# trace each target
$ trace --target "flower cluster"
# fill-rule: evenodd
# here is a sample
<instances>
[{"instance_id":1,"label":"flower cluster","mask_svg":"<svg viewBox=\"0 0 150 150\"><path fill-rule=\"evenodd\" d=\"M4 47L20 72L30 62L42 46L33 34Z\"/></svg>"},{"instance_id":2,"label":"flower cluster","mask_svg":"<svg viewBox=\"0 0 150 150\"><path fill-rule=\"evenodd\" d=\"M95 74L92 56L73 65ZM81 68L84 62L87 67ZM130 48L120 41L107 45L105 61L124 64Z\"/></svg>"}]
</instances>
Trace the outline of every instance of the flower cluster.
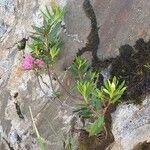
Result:
<instances>
[{"instance_id":1,"label":"flower cluster","mask_svg":"<svg viewBox=\"0 0 150 150\"><path fill-rule=\"evenodd\" d=\"M43 60L41 59L34 59L31 55L27 53L27 54L24 55L23 59L22 66L24 70L29 70L33 68L34 66L40 68L42 68L44 65L45 64Z\"/></svg>"}]
</instances>

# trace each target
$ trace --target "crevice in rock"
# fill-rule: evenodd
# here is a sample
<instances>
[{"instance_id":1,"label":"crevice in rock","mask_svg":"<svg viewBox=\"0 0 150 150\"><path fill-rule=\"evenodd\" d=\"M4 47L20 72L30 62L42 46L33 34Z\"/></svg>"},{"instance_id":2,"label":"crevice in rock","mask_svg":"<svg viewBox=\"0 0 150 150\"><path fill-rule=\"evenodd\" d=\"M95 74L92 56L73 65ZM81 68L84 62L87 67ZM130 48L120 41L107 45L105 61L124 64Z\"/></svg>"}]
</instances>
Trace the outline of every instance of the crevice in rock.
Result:
<instances>
[{"instance_id":1,"label":"crevice in rock","mask_svg":"<svg viewBox=\"0 0 150 150\"><path fill-rule=\"evenodd\" d=\"M13 97L16 98L18 97L18 92L16 92Z\"/></svg>"},{"instance_id":2,"label":"crevice in rock","mask_svg":"<svg viewBox=\"0 0 150 150\"><path fill-rule=\"evenodd\" d=\"M99 66L98 68L97 65L100 61L98 57L97 56L97 52L100 41L98 31L99 29L97 25L97 21L95 13L92 6L90 2L90 0L84 0L83 5L83 9L87 17L90 19L91 23L91 30L87 38L87 41L85 46L78 50L77 56L81 56L84 53L88 51L92 52L92 67L93 69L98 71L99 70ZM111 122L112 122L110 114L111 109L105 117L105 119L106 125L105 125L107 132L107 137L106 135L106 131L104 130L103 130L96 136L89 137L88 133L84 130L80 132L79 141L79 150L85 149L88 150L92 149L99 150L97 149L105 150L114 140L113 133L112 135L111 128ZM103 81L103 78L102 79Z\"/></svg>"},{"instance_id":3,"label":"crevice in rock","mask_svg":"<svg viewBox=\"0 0 150 150\"><path fill-rule=\"evenodd\" d=\"M84 0L83 5L83 9L87 17L90 19L91 23L91 30L87 38L87 41L85 47L82 48L78 50L77 55L77 56L81 56L84 52L91 51L92 53L93 58L92 63L93 64L98 61L97 52L100 41L99 37L98 32L99 29L97 25L97 21L95 13L92 6L90 2L90 0Z\"/></svg>"},{"instance_id":4,"label":"crevice in rock","mask_svg":"<svg viewBox=\"0 0 150 150\"><path fill-rule=\"evenodd\" d=\"M10 150L15 150L8 141L8 140L3 137L3 139L8 146Z\"/></svg>"},{"instance_id":5,"label":"crevice in rock","mask_svg":"<svg viewBox=\"0 0 150 150\"><path fill-rule=\"evenodd\" d=\"M19 118L24 119L24 117L21 110L20 105L19 106L18 102L13 103L15 104L17 115L18 113Z\"/></svg>"}]
</instances>

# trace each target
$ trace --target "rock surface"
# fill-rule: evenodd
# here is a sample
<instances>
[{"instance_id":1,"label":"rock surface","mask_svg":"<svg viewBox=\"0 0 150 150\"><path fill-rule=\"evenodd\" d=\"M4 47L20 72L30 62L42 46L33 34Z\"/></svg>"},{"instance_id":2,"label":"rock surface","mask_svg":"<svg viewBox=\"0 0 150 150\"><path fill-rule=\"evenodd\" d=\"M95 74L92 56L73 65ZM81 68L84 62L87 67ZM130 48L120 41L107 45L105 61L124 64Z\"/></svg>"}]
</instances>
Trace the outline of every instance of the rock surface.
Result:
<instances>
[{"instance_id":1,"label":"rock surface","mask_svg":"<svg viewBox=\"0 0 150 150\"><path fill-rule=\"evenodd\" d=\"M149 10L150 6L150 1L148 0L96 0L91 0L92 3L97 17L98 25L100 28L99 32L100 40L100 44L98 52L98 56L101 58L105 58L115 56L118 54L118 47L125 44L129 44L133 45L137 39L141 38L148 39L149 39L150 35L150 31L149 27L150 23L150 17L149 19L150 14Z\"/></svg>"},{"instance_id":2,"label":"rock surface","mask_svg":"<svg viewBox=\"0 0 150 150\"><path fill-rule=\"evenodd\" d=\"M59 150L62 146L62 137L64 132L69 129L70 121L72 117L72 106L74 106L74 101L66 96L61 96L61 103L56 99L52 98L52 91L51 87L49 88L43 83L41 79L38 80L32 71L23 71L21 64L23 56L23 52L18 50L15 43L21 40L21 39L30 35L32 30L30 26L34 24L38 25L42 22L40 14L40 10L43 10L45 5L49 6L50 4L49 0L36 0L32 1L28 0L0 0L0 52L1 50L0 59L0 93L1 97L0 106L0 149L11 149L11 146L14 150L21 149L25 150L30 149L34 150L38 149L36 142L34 131L32 127L31 117L30 116L28 107L31 106L34 116L36 121L37 127L46 144L46 149L55 149ZM66 31L61 35L63 44L62 51L58 60L58 64L56 65L57 71L62 80L65 76L64 68L71 63L74 56L78 50L80 48L85 45L86 38L88 34L90 26L90 21L86 18L82 8L82 1L68 1L68 11L65 17ZM20 118L17 113L15 102L19 104L22 114L24 119ZM43 75L43 80L50 85L47 75ZM58 1L61 6L65 5L67 1L63 0L62 1ZM80 12L80 16L76 16L76 12ZM21 141L18 141L18 135L21 139ZM77 24L80 20L81 24ZM25 50L28 51L28 48Z\"/></svg>"},{"instance_id":3,"label":"rock surface","mask_svg":"<svg viewBox=\"0 0 150 150\"><path fill-rule=\"evenodd\" d=\"M135 148L138 143L150 142L150 133L149 135L150 127L150 113L149 115L150 107L150 100L149 102L150 97L147 97L141 106L136 106L132 104L121 104L112 115L113 122L112 125L112 131L115 139L115 143L112 149L113 150L131 150Z\"/></svg>"},{"instance_id":4,"label":"rock surface","mask_svg":"<svg viewBox=\"0 0 150 150\"><path fill-rule=\"evenodd\" d=\"M40 8L43 10L45 5L49 5L49 0L0 0L0 80L0 146L0 150L5 150L13 148L15 150L37 150L38 148L36 143L34 129L33 130L28 107L31 106L36 122L38 129L45 141L47 149L56 150L61 150L61 137L63 136L63 132L70 127L69 122L73 116L72 111L75 104L75 100L72 100L65 95L61 97L62 104L56 99L52 98L52 89L45 86L39 78L39 83L33 72L24 72L21 67L21 62L23 53L17 49L15 43L25 37L29 37L31 30L31 24L41 24ZM150 0L91 0L97 19L99 30L100 44L97 53L100 58L106 58L118 55L118 47L124 43L132 44L139 38L149 39L150 35L149 24L150 26L150 10ZM61 37L63 45L61 52L56 65L57 73L60 75L61 79L65 78L65 74L64 69L69 66L73 58L79 50L86 45L87 38L91 30L90 20L86 15L82 7L83 1L85 0L57 0L58 3L63 6L67 3L68 9L67 13L64 19L66 30L62 32ZM116 142L115 147L119 145L120 150L130 150L140 142L144 142L144 140L150 140L147 130L150 130L150 117L148 112L150 108L148 100L144 107L138 107L131 105L121 105L113 115L113 131ZM22 119L17 115L15 102L19 103L24 119ZM45 74L43 78L45 82L48 82L48 78ZM18 135L22 139L18 142ZM46 94L41 90L41 87L47 93ZM86 57L91 58L89 54ZM14 96L18 93L17 97Z\"/></svg>"}]
</instances>

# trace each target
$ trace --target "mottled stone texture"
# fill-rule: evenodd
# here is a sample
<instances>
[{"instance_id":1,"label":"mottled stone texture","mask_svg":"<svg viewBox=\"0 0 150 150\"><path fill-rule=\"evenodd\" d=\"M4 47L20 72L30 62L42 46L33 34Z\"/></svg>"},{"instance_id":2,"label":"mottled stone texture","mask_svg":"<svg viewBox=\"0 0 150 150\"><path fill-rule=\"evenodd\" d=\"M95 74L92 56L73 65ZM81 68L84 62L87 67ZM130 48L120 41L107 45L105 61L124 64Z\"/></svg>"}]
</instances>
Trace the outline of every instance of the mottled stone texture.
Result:
<instances>
[{"instance_id":1,"label":"mottled stone texture","mask_svg":"<svg viewBox=\"0 0 150 150\"><path fill-rule=\"evenodd\" d=\"M150 22L150 17L149 19L150 13L149 9L150 7L150 1L148 0L90 0L92 1L97 18L99 27L100 27L99 34L101 43L100 44L98 52L99 57L102 58L110 57L114 56L118 53L117 49L122 45L127 43L132 45L139 38L149 39L150 33L150 28L149 30Z\"/></svg>"},{"instance_id":2,"label":"mottled stone texture","mask_svg":"<svg viewBox=\"0 0 150 150\"><path fill-rule=\"evenodd\" d=\"M41 88L48 94L44 94L39 86L38 80L32 71L28 72L24 72L21 67L21 62L23 54L22 51L18 51L15 43L24 37L28 37L32 30L30 25L35 24L40 25L41 21L40 13L39 9L44 9L44 5L49 5L50 0L0 0L0 139L0 150L10 149L12 147L16 150L37 150L38 148L35 139L35 135L29 113L28 106L31 106L36 122L38 128L45 141L47 150L61 150L61 140L63 132L67 129L69 129L69 122L72 117L72 111L76 101L69 98L65 95L61 96L62 105L56 98L55 100L51 98L51 88L47 88L40 79ZM115 56L118 54L118 47L124 43L132 44L139 38L148 39L150 34L149 26L150 24L150 0L90 0L96 15L99 28L100 45L97 53L100 58L105 58ZM69 77L65 75L64 69L69 66L78 50L85 46L89 34L91 30L90 19L85 14L82 8L82 4L84 0L57 0L58 3L63 6L67 2L68 10L64 20L66 28L66 31L63 30L61 34L62 43L63 43L60 55L56 64L56 69L62 80ZM146 140L150 140L150 138L145 131L150 129L149 103L146 103L146 109L133 106L131 107L127 105L119 107L113 116L113 131L116 142L120 146L118 150L129 150L137 144ZM16 111L15 102L19 103L24 119L19 118ZM43 75L44 81L49 84L47 75ZM19 136L22 140L17 143L17 136ZM142 122L140 121L144 116L146 121ZM122 116L122 110L127 118L127 119ZM13 97L18 93L17 98ZM129 113L131 109L133 113ZM124 128L128 125L128 129Z\"/></svg>"},{"instance_id":3,"label":"mottled stone texture","mask_svg":"<svg viewBox=\"0 0 150 150\"><path fill-rule=\"evenodd\" d=\"M50 149L57 150L61 149L62 145L62 136L65 131L69 129L70 121L72 117L72 106L74 106L74 101L63 94L60 99L61 100L51 98L52 94L52 89L44 85L40 79L38 82L37 78L32 71L23 71L22 68L21 63L23 55L23 51L18 51L17 47L15 43L22 39L22 38L30 36L32 30L31 25L35 24L39 26L41 22L40 9L44 9L45 5L50 6L50 0L0 0L0 62L0 140L0 149L4 149L12 146L15 150L19 149L28 150L34 150L38 149L35 139L36 136L33 129L28 107L31 106L36 122L38 128L40 133L44 139L46 145L46 149ZM82 2L73 0L68 2L68 8L67 13L65 17L65 21L66 31L62 31L61 37L63 45L61 53L58 59L58 64L56 64L57 72L61 79L65 78L64 68L68 66L71 62L78 49L85 45L86 38L90 27L89 21L83 12L82 7ZM18 116L15 104L17 102L20 106L24 119L22 119ZM44 80L49 86L50 84L47 75L43 75ZM65 5L67 1L63 0L58 2L61 6ZM23 140L17 141L18 136ZM46 92L44 94L40 87ZM76 15L78 11L81 15ZM25 51L29 51L27 47ZM41 87L39 86L40 82Z\"/></svg>"},{"instance_id":4,"label":"mottled stone texture","mask_svg":"<svg viewBox=\"0 0 150 150\"><path fill-rule=\"evenodd\" d=\"M129 105L125 104L121 104L117 109L112 115L113 121L112 131L115 138L115 143L112 149L113 150L129 150L134 148L139 143L144 143L145 141L149 142L150 140L150 133L149 135L150 127L150 113L149 115L150 109L150 104L149 97L147 97L141 106L137 106L130 104Z\"/></svg>"}]
</instances>

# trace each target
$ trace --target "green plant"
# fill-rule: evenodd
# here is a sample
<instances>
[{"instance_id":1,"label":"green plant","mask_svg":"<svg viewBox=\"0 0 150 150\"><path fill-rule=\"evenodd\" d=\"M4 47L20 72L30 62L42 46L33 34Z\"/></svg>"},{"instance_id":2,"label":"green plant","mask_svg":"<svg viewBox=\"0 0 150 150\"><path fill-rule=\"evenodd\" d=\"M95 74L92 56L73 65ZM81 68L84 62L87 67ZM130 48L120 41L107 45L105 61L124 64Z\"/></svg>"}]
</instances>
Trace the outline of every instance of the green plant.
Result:
<instances>
[{"instance_id":1,"label":"green plant","mask_svg":"<svg viewBox=\"0 0 150 150\"><path fill-rule=\"evenodd\" d=\"M82 97L83 101L79 104L77 105L77 109L73 112L76 112L79 116L83 118L88 118L90 121L92 118L92 122L91 122L84 127L84 129L88 132L90 136L95 135L96 135L101 131L105 124L104 117L110 105L116 103L120 98L124 92L126 88L125 86L125 82L119 83L118 79L115 77L111 80L113 81L108 80L104 80L103 86L99 89L96 86L95 80L98 76L96 72L93 71L89 68L88 70L87 67L88 65L86 60L85 59L77 56L74 62L71 66L70 71L72 71L72 73L76 75L76 82L75 86L77 90Z\"/></svg>"},{"instance_id":2,"label":"green plant","mask_svg":"<svg viewBox=\"0 0 150 150\"><path fill-rule=\"evenodd\" d=\"M101 88L99 97L100 97L102 101L103 99L107 101L111 101L111 103L115 103L119 98L120 100L120 98L124 92L126 88L125 86L124 88L125 82L124 80L122 83L119 83L119 82L116 77L113 77L112 82L109 80L104 80L104 84Z\"/></svg>"},{"instance_id":3,"label":"green plant","mask_svg":"<svg viewBox=\"0 0 150 150\"><path fill-rule=\"evenodd\" d=\"M79 80L83 79L83 75L86 73L89 66L88 67L87 60L84 58L79 57L81 56L76 56L73 63L72 64L68 70L72 72L74 75L73 76L76 80L79 79L81 79Z\"/></svg>"},{"instance_id":4,"label":"green plant","mask_svg":"<svg viewBox=\"0 0 150 150\"><path fill-rule=\"evenodd\" d=\"M41 11L43 18L43 23L40 27L33 25L32 27L34 31L32 36L29 37L31 37L31 41L29 45L30 51L31 54L25 54L23 60L22 66L24 70L34 70L35 73L38 79L39 75L41 78L41 74L47 72L48 74L52 89L53 93L55 93L55 89L53 85L52 78L56 78L53 76L56 76L56 73L54 73L54 68L53 66L60 51L61 43L59 36L61 25L62 19L65 14L66 10L66 7L62 8L59 5L58 6L54 0L52 3L51 1L51 6L50 8L46 7L45 12ZM24 42L22 45L22 42L19 46L19 48L24 48Z\"/></svg>"},{"instance_id":5,"label":"green plant","mask_svg":"<svg viewBox=\"0 0 150 150\"><path fill-rule=\"evenodd\" d=\"M45 12L41 11L43 16L43 24L41 27L33 26L31 27L33 28L35 32L34 33L32 37L31 35L32 40L31 44L29 46L31 49L31 53L35 58L39 58L43 60L47 64L52 64L54 63L57 56L58 56L61 44L61 42L59 36L58 36L61 26L62 17L63 17L66 11L65 6L62 10L56 3L53 2L51 5L51 8L46 8Z\"/></svg>"},{"instance_id":6,"label":"green plant","mask_svg":"<svg viewBox=\"0 0 150 150\"><path fill-rule=\"evenodd\" d=\"M44 61L44 65L47 65L47 69L50 79L52 88L53 88L49 65L53 65L57 56L58 56L60 49L61 44L59 36L59 30L60 32L62 17L64 16L66 9L65 11L65 6L62 10L54 1L52 4L51 2L51 8L46 8L45 12L41 11L43 18L43 23L41 27L38 27L33 25L32 27L34 30L35 31L32 36L29 36L32 38L31 43L29 46L31 50L31 55L27 55L26 59L25 60L24 67L28 69L28 68L31 69L31 66L39 75L39 71L41 74L41 68L39 67ZM44 147L43 141L39 133L34 121L32 113L30 106L29 108L33 124L34 130L35 128L37 138L37 142L39 146L40 150L45 150L45 145ZM39 65L35 69L34 65L37 64ZM21 46L24 48L22 45Z\"/></svg>"},{"instance_id":7,"label":"green plant","mask_svg":"<svg viewBox=\"0 0 150 150\"><path fill-rule=\"evenodd\" d=\"M96 135L104 128L105 124L105 115L107 112L110 105L116 103L120 98L125 91L126 87L124 86L125 82L120 83L118 79L114 76L112 80L104 80L103 86L99 89L96 84L96 81L98 77L98 73L92 70L90 65L86 59L79 56L77 56L72 64L69 68L69 71L71 71L75 80L75 88L79 95L82 100L77 106L75 111L80 117L85 119L89 119L89 122L82 127L88 132L90 136ZM41 72L41 67L44 64L50 80L53 92L56 96L60 96L54 90L52 82L52 77L56 79L60 85L68 95L73 97L78 98L77 96L72 96L69 91L66 90L63 85L60 81L54 70L53 66L60 51L61 43L59 36L61 25L62 18L66 11L65 6L62 10L56 3L52 3L51 8L46 8L45 12L42 12L43 19L43 23L41 27L33 26L32 27L35 31L31 37L32 39L31 43L29 46L31 49L31 55L27 55L24 60L25 60L24 67L28 70L32 68L37 72ZM37 129L35 123L33 119L31 108L30 109L31 116L33 123L35 129L39 145L41 150L44 150L44 145ZM73 150L72 143L72 139L69 134L69 136L64 143L64 150Z\"/></svg>"}]
</instances>

